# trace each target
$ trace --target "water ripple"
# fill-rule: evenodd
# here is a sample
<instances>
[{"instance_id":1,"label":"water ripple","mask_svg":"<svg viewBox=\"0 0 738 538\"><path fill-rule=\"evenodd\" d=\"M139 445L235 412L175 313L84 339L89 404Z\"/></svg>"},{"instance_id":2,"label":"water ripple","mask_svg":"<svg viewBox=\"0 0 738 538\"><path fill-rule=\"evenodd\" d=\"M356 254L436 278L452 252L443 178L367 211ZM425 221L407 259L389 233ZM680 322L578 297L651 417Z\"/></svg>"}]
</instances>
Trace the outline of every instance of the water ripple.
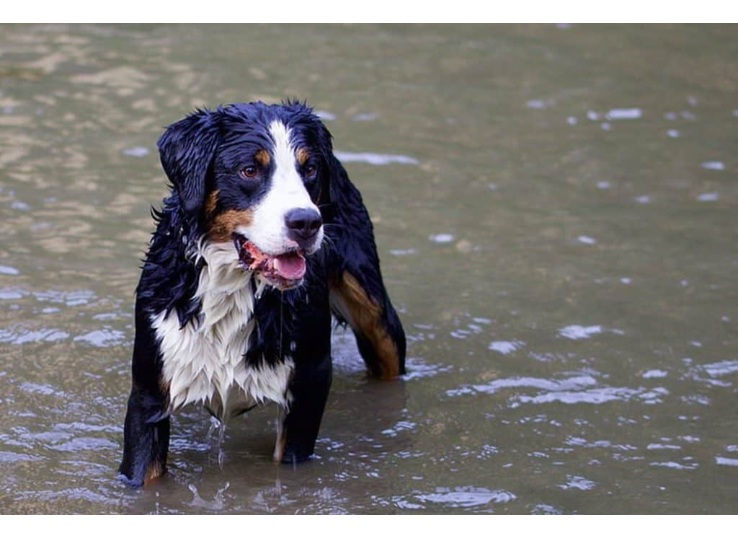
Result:
<instances>
[{"instance_id":1,"label":"water ripple","mask_svg":"<svg viewBox=\"0 0 738 538\"><path fill-rule=\"evenodd\" d=\"M585 339L597 334L600 334L604 331L600 325L592 326L570 325L559 330L559 333L562 337L574 340Z\"/></svg>"},{"instance_id":2,"label":"water ripple","mask_svg":"<svg viewBox=\"0 0 738 538\"><path fill-rule=\"evenodd\" d=\"M426 508L425 503L441 504L451 508L470 508L483 506L491 504L504 504L516 500L516 495L506 490L491 490L486 488L470 487L458 487L454 488L438 487L431 493L416 493L410 496L422 504L413 503L404 497L393 499L397 504L404 508L411 509L419 509Z\"/></svg>"},{"instance_id":3,"label":"water ripple","mask_svg":"<svg viewBox=\"0 0 738 538\"><path fill-rule=\"evenodd\" d=\"M80 335L74 336L62 329L55 328L30 329L22 327L14 327L7 329L0 329L0 343L6 343L18 345L45 343L58 343L70 339L70 338L75 342L87 344L96 347L113 347L124 344L128 335L122 331L105 327L97 330L90 331Z\"/></svg>"},{"instance_id":4,"label":"water ripple","mask_svg":"<svg viewBox=\"0 0 738 538\"><path fill-rule=\"evenodd\" d=\"M13 267L4 265L0 265L0 274L5 275L11 276L15 276L20 274L19 270Z\"/></svg>"},{"instance_id":5,"label":"water ripple","mask_svg":"<svg viewBox=\"0 0 738 538\"><path fill-rule=\"evenodd\" d=\"M13 329L4 329L0 330L0 342L5 343L9 343L19 345L30 343L51 342L58 342L67 339L70 335L66 332L60 329L47 328L47 329L32 330L20 328Z\"/></svg>"},{"instance_id":6,"label":"water ripple","mask_svg":"<svg viewBox=\"0 0 738 538\"><path fill-rule=\"evenodd\" d=\"M536 394L529 395L516 393L511 399L512 406L516 407L521 404L543 404L555 402L569 404L599 404L615 401L627 401L636 399L646 404L662 403L663 397L668 395L669 391L662 387L649 388L641 387L636 388L599 386L597 381L592 375L575 375L567 379L559 380L531 377L516 377L497 379L485 384L466 385L456 389L447 390L446 394L452 397L465 395L484 394L491 395L506 389L523 389L527 388L540 391Z\"/></svg>"},{"instance_id":7,"label":"water ripple","mask_svg":"<svg viewBox=\"0 0 738 538\"><path fill-rule=\"evenodd\" d=\"M585 491L593 489L597 485L592 481L580 476L567 476L567 483L559 486L559 488L566 490L573 489Z\"/></svg>"},{"instance_id":8,"label":"water ripple","mask_svg":"<svg viewBox=\"0 0 738 538\"><path fill-rule=\"evenodd\" d=\"M702 366L705 372L712 377L715 377L732 374L738 372L738 360L726 360L721 362L707 364Z\"/></svg>"},{"instance_id":9,"label":"water ripple","mask_svg":"<svg viewBox=\"0 0 738 538\"><path fill-rule=\"evenodd\" d=\"M559 402L559 403L572 404L586 403L591 404L600 404L615 401L628 401L634 399L638 399L647 404L662 403L662 396L668 395L668 390L661 388L647 390L642 388L634 389L623 387L603 387L581 391L561 391L551 392L534 396L518 396L517 401L521 403L531 403L535 404Z\"/></svg>"},{"instance_id":10,"label":"water ripple","mask_svg":"<svg viewBox=\"0 0 738 538\"><path fill-rule=\"evenodd\" d=\"M459 389L448 390L446 394L450 396L454 396L477 393L492 394L504 389L515 388L531 388L549 391L558 392L564 390L573 390L579 388L595 385L598 382L591 376L583 375L560 381L556 381L542 378L528 377L518 377L497 379L487 384L479 384L466 386Z\"/></svg>"},{"instance_id":11,"label":"water ripple","mask_svg":"<svg viewBox=\"0 0 738 538\"><path fill-rule=\"evenodd\" d=\"M401 164L416 165L420 163L417 159L404 155L382 154L367 152L353 153L355 152L342 152L336 151L334 153L337 158L344 163L357 162L375 165Z\"/></svg>"},{"instance_id":12,"label":"water ripple","mask_svg":"<svg viewBox=\"0 0 738 538\"><path fill-rule=\"evenodd\" d=\"M515 340L511 341L494 341L489 344L488 349L506 355L512 353L517 350L525 346L525 344L520 341Z\"/></svg>"},{"instance_id":13,"label":"water ripple","mask_svg":"<svg viewBox=\"0 0 738 538\"><path fill-rule=\"evenodd\" d=\"M105 329L94 330L84 334L75 337L74 342L82 342L97 347L111 347L123 344L127 337L123 331L104 328Z\"/></svg>"}]
</instances>

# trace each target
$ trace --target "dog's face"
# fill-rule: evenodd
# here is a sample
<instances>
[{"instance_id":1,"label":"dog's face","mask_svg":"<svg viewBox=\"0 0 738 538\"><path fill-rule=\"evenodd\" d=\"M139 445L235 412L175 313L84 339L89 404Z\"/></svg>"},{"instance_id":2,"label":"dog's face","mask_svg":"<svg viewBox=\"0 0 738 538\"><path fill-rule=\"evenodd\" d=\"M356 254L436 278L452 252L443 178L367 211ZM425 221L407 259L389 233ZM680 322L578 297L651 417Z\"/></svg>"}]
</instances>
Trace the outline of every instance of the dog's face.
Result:
<instances>
[{"instance_id":1,"label":"dog's face","mask_svg":"<svg viewBox=\"0 0 738 538\"><path fill-rule=\"evenodd\" d=\"M328 156L332 155L330 135L316 116L306 107L297 103L270 106L259 103L229 105L214 111L199 112L170 127L159 141L162 162L185 209L203 230L210 242L231 244L242 269L252 271L277 288L287 289L300 285L306 272L306 258L320 248L324 235L322 218L318 206L327 176Z\"/></svg>"},{"instance_id":2,"label":"dog's face","mask_svg":"<svg viewBox=\"0 0 738 538\"><path fill-rule=\"evenodd\" d=\"M232 242L244 268L258 273L271 284L282 289L290 288L300 283L306 271L305 256L317 252L323 238L323 222L316 203L318 176L320 161L318 149L310 145L304 133L277 117L268 117L263 121L229 119L224 122L223 138L214 159L211 186L206 196L205 209L205 225L210 239L215 242Z\"/></svg>"}]
</instances>

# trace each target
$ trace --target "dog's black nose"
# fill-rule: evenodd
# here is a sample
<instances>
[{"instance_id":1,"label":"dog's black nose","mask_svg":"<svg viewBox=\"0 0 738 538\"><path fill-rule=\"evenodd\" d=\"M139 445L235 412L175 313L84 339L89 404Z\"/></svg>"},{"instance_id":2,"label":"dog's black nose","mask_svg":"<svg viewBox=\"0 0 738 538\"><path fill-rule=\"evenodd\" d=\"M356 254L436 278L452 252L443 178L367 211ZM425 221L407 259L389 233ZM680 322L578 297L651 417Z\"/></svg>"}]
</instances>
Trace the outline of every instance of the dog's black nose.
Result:
<instances>
[{"instance_id":1,"label":"dog's black nose","mask_svg":"<svg viewBox=\"0 0 738 538\"><path fill-rule=\"evenodd\" d=\"M288 229L290 238L301 244L310 240L318 233L323 223L320 213L313 209L301 208L297 208L288 212L285 217L285 223Z\"/></svg>"}]
</instances>

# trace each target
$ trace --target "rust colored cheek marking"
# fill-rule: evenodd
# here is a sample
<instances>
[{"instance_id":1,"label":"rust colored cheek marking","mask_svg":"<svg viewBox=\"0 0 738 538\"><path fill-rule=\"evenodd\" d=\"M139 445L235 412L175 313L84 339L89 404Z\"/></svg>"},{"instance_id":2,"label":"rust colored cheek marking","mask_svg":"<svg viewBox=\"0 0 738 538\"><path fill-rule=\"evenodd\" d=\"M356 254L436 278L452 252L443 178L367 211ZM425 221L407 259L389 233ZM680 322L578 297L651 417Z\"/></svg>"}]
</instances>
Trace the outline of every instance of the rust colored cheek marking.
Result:
<instances>
[{"instance_id":1,"label":"rust colored cheek marking","mask_svg":"<svg viewBox=\"0 0 738 538\"><path fill-rule=\"evenodd\" d=\"M372 375L385 379L390 379L400 375L400 360L398 350L393 339L388 334L382 322L382 308L367 293L352 274L346 272L332 282L333 291L339 294L346 306L351 319L349 321L352 328L370 341L375 352L378 362L374 364L367 364Z\"/></svg>"},{"instance_id":2,"label":"rust colored cheek marking","mask_svg":"<svg viewBox=\"0 0 738 538\"><path fill-rule=\"evenodd\" d=\"M205 213L208 217L214 214L217 208L217 204L219 199L219 190L214 190L216 191L211 192L207 198L205 202Z\"/></svg>"},{"instance_id":3,"label":"rust colored cheek marking","mask_svg":"<svg viewBox=\"0 0 738 538\"><path fill-rule=\"evenodd\" d=\"M209 218L208 233L211 240L215 242L226 242L231 241L233 232L240 226L248 226L252 224L253 220L253 212L250 210L229 210L213 215Z\"/></svg>"},{"instance_id":4,"label":"rust colored cheek marking","mask_svg":"<svg viewBox=\"0 0 738 538\"><path fill-rule=\"evenodd\" d=\"M249 210L227 210L220 212L218 208L219 196L219 190L214 190L208 197L205 203L205 212L208 234L211 240L215 242L226 242L231 241L233 233L238 226L248 226L252 224L253 220L253 211ZM268 153L264 152L268 157Z\"/></svg>"}]
</instances>

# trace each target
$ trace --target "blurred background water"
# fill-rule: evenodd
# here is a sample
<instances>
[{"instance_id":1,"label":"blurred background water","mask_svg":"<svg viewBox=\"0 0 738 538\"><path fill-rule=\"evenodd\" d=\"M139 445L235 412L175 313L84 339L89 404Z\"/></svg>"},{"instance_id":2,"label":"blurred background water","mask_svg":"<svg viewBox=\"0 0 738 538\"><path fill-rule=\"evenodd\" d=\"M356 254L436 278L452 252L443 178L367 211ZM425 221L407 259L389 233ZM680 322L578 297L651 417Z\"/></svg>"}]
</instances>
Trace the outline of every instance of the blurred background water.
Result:
<instances>
[{"instance_id":1,"label":"blurred background water","mask_svg":"<svg viewBox=\"0 0 738 538\"><path fill-rule=\"evenodd\" d=\"M738 494L738 279L738 162L738 42L734 26L604 26L564 25L392 26L0 25L0 406L0 513L510 513L735 513ZM117 480L133 330L133 293L152 225L149 210L167 194L154 143L164 127L198 107L253 100L279 101L285 98L305 99L325 118L339 153L372 213L386 281L409 335L408 375L398 383L367 381L350 335L335 334L336 375L314 461L293 469L270 462L276 410L269 406L218 432L204 411L192 408L174 418L169 476L144 491L132 491Z\"/></svg>"}]
</instances>

